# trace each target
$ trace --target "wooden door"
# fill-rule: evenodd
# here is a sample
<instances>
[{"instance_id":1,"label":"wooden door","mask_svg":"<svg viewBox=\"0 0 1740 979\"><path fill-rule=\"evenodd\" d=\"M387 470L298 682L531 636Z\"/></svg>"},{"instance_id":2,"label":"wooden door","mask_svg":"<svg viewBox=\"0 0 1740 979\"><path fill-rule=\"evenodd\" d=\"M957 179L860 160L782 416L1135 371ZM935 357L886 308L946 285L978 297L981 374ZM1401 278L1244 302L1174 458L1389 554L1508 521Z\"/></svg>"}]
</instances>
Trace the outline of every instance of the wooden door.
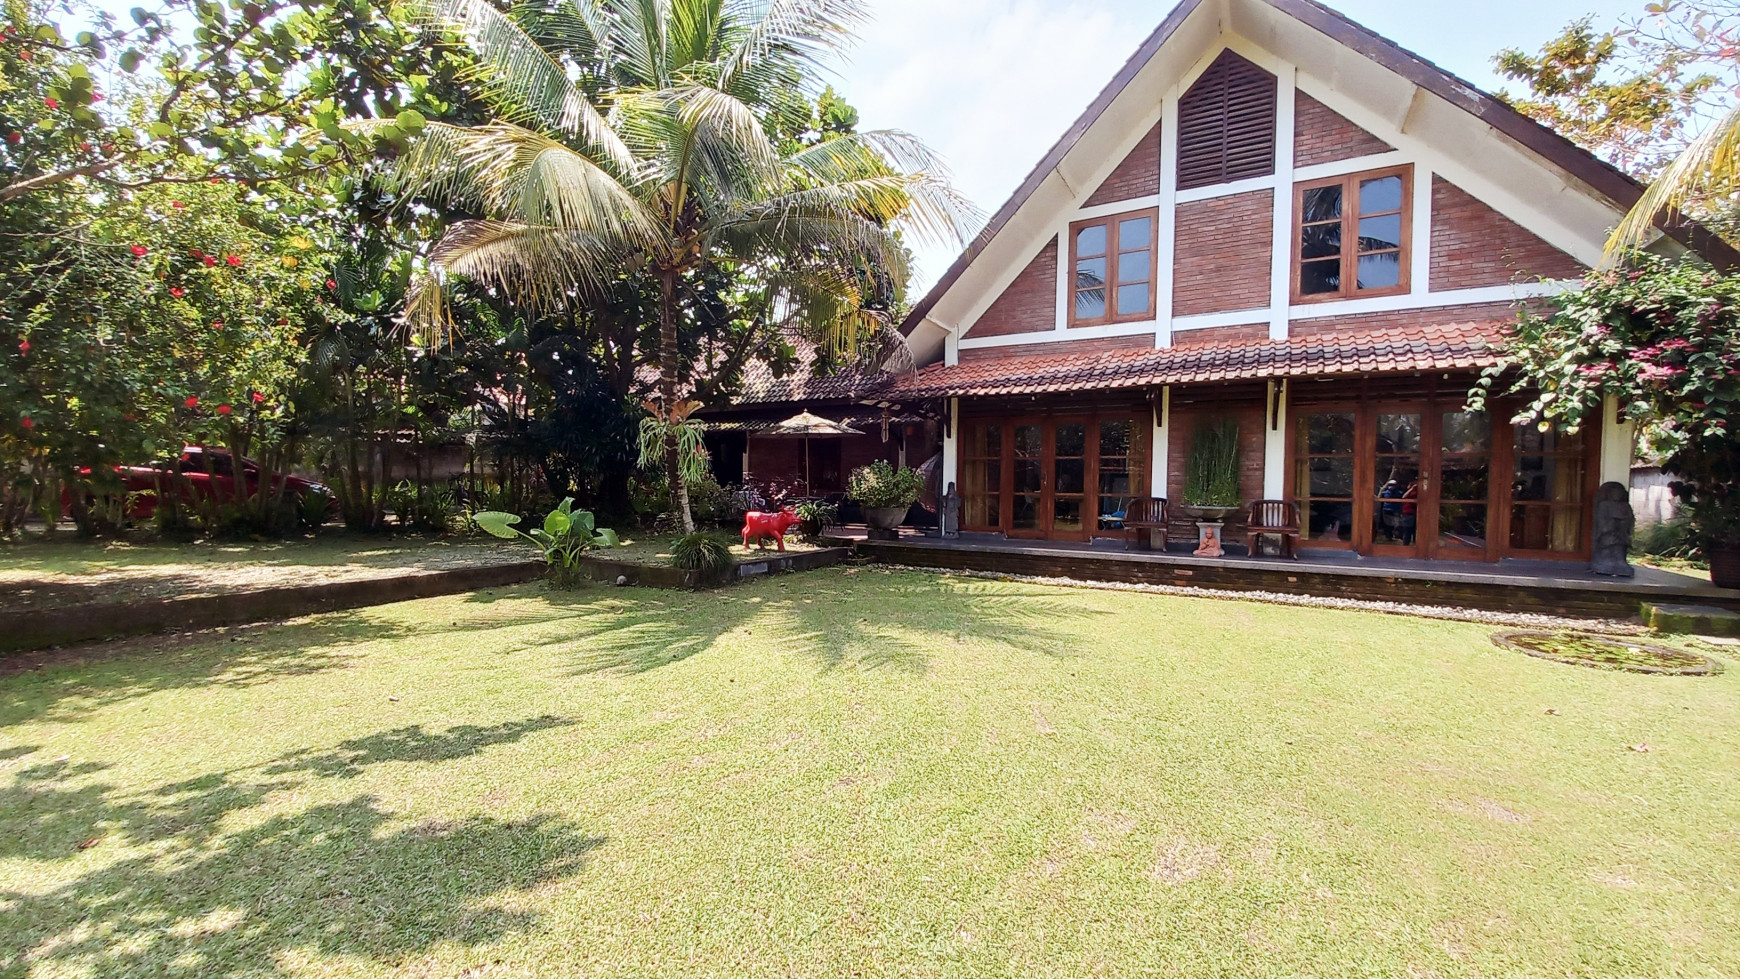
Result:
<instances>
[{"instance_id":1,"label":"wooden door","mask_svg":"<svg viewBox=\"0 0 1740 979\"><path fill-rule=\"evenodd\" d=\"M1491 418L1484 413L1468 413L1442 403L1429 420L1430 437L1427 455L1431 477L1425 482L1430 491L1422 496L1422 538L1426 538L1427 552L1431 557L1448 560L1487 561L1494 545L1495 483L1493 476L1495 455Z\"/></svg>"},{"instance_id":2,"label":"wooden door","mask_svg":"<svg viewBox=\"0 0 1740 979\"><path fill-rule=\"evenodd\" d=\"M1423 405L1381 406L1372 412L1368 432L1369 479L1363 508L1371 516L1365 525L1366 553L1378 556L1405 557L1425 556L1425 548L1420 531L1420 519L1432 484L1425 457L1428 413Z\"/></svg>"}]
</instances>

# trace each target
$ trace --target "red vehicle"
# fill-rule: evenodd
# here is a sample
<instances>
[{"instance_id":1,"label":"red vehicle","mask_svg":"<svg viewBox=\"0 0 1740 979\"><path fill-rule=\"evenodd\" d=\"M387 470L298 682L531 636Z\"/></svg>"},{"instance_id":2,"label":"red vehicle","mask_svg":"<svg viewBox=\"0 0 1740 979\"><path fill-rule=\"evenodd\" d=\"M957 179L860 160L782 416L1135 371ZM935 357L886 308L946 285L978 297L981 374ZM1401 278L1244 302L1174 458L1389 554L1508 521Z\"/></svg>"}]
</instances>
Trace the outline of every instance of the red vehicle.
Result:
<instances>
[{"instance_id":1,"label":"red vehicle","mask_svg":"<svg viewBox=\"0 0 1740 979\"><path fill-rule=\"evenodd\" d=\"M215 501L226 503L235 502L239 496L253 498L260 486L260 468L254 461L244 458L241 465L243 483L239 490L231 454L226 450L187 445L177 459L163 461L147 466L117 466L114 471L121 481L121 489L129 495L126 516L135 519L149 519L154 515L160 498L179 482L185 502L197 506ZM337 501L326 484L289 474L275 473L271 479L286 499L299 502L310 492L324 494L330 501L329 514L337 511ZM70 493L63 493L63 512L70 512ZM114 492L112 488L98 486L93 495ZM179 470L179 481L174 475Z\"/></svg>"}]
</instances>

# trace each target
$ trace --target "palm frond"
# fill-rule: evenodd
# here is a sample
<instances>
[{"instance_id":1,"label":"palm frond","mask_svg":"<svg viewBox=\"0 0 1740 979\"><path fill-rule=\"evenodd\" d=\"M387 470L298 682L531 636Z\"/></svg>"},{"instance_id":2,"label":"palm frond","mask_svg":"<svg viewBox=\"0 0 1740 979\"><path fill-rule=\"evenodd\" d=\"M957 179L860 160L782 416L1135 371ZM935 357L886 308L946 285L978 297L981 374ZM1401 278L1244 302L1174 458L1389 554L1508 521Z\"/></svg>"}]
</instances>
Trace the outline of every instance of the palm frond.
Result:
<instances>
[{"instance_id":1,"label":"palm frond","mask_svg":"<svg viewBox=\"0 0 1740 979\"><path fill-rule=\"evenodd\" d=\"M431 271L416 282L408 295L401 325L426 343L437 344L450 340L454 333L448 292L455 278L469 280L539 314L563 308L578 295L593 294L603 288L620 254L615 242L582 232L496 221L463 221L452 226L427 257Z\"/></svg>"},{"instance_id":2,"label":"palm frond","mask_svg":"<svg viewBox=\"0 0 1740 979\"><path fill-rule=\"evenodd\" d=\"M408 194L426 194L477 208L491 217L513 220L527 225L586 232L627 242L631 247L656 234L657 226L633 192L591 159L546 136L502 122L469 128L432 122L413 143L411 150L398 160L385 179L391 189Z\"/></svg>"},{"instance_id":3,"label":"palm frond","mask_svg":"<svg viewBox=\"0 0 1740 979\"><path fill-rule=\"evenodd\" d=\"M1602 265L1611 265L1625 253L1642 248L1649 243L1655 232L1657 219L1665 214L1672 220L1680 220L1688 204L1706 198L1731 192L1740 181L1740 105L1736 105L1724 118L1701 134L1654 180L1612 233L1605 247Z\"/></svg>"},{"instance_id":4,"label":"palm frond","mask_svg":"<svg viewBox=\"0 0 1740 979\"><path fill-rule=\"evenodd\" d=\"M541 47L550 52L567 54L580 68L602 67L603 40L610 28L600 0L520 0L509 10L509 15Z\"/></svg>"},{"instance_id":5,"label":"palm frond","mask_svg":"<svg viewBox=\"0 0 1740 979\"><path fill-rule=\"evenodd\" d=\"M613 34L618 50L618 81L629 87L660 89L667 87L671 80L667 55L667 5L671 0L605 0L608 11L617 29Z\"/></svg>"},{"instance_id":6,"label":"palm frond","mask_svg":"<svg viewBox=\"0 0 1740 979\"><path fill-rule=\"evenodd\" d=\"M411 0L408 8L415 20L446 26L462 34L480 61L477 76L485 84L505 116L534 128L561 133L584 142L585 146L625 174L633 171L635 159L590 100L573 84L564 68L514 19L485 0Z\"/></svg>"},{"instance_id":7,"label":"palm frond","mask_svg":"<svg viewBox=\"0 0 1740 979\"><path fill-rule=\"evenodd\" d=\"M748 88L763 89L771 78L787 75L790 67L799 78L813 78L826 67L826 59L839 51L851 38L855 29L869 18L864 0L726 0L726 17L734 29L730 49L723 57L717 87L742 97Z\"/></svg>"}]
</instances>

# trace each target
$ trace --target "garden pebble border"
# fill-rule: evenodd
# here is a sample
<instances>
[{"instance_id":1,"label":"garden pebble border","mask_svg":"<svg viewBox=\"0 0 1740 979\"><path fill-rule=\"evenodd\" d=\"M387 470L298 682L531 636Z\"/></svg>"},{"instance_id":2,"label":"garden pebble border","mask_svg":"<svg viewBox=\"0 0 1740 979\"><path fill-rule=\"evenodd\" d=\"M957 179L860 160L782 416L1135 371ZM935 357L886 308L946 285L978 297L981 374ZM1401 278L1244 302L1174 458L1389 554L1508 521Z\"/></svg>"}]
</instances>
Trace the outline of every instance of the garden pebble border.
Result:
<instances>
[{"instance_id":1,"label":"garden pebble border","mask_svg":"<svg viewBox=\"0 0 1740 979\"><path fill-rule=\"evenodd\" d=\"M1487 624L1536 628L1570 629L1628 635L1647 635L1650 630L1634 621L1575 618L1528 613L1507 613L1474 609L1257 591L1238 591L1192 587L1097 581L1060 577L1021 575L906 565L882 565L882 567L989 580L1012 581L1069 587L1149 593L1184 597L1252 601L1270 604L1376 612L1426 618Z\"/></svg>"}]
</instances>

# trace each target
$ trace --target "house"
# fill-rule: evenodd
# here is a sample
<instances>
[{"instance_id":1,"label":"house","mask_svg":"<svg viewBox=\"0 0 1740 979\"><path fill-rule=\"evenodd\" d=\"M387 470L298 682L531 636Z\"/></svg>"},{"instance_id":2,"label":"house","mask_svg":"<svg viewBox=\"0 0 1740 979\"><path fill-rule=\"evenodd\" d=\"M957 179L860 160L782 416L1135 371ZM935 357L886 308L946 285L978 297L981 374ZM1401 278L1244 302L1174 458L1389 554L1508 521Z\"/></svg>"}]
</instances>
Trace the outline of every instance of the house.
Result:
<instances>
[{"instance_id":1,"label":"house","mask_svg":"<svg viewBox=\"0 0 1740 979\"><path fill-rule=\"evenodd\" d=\"M1303 546L1391 557L1492 561L1507 557L1588 560L1595 487L1630 477L1632 429L1610 403L1603 422L1576 433L1513 425L1503 403L1487 416L1465 412L1465 393L1494 358L1491 345L1514 317L1514 304L1557 294L1600 258L1606 234L1641 192L1626 175L1441 69L1310 0L1185 0L1170 13L909 316L903 327L921 366L915 374L839 391L843 404L890 403L941 417L942 481L959 485L963 530L1069 542L1126 537L1121 516L1133 496L1171 499L1174 539L1196 539L1193 521L1179 510L1188 452L1202 425L1237 421L1242 498L1293 500L1303 514ZM1696 252L1725 267L1737 256L1698 229L1671 226L1652 248Z\"/></svg>"}]
</instances>

